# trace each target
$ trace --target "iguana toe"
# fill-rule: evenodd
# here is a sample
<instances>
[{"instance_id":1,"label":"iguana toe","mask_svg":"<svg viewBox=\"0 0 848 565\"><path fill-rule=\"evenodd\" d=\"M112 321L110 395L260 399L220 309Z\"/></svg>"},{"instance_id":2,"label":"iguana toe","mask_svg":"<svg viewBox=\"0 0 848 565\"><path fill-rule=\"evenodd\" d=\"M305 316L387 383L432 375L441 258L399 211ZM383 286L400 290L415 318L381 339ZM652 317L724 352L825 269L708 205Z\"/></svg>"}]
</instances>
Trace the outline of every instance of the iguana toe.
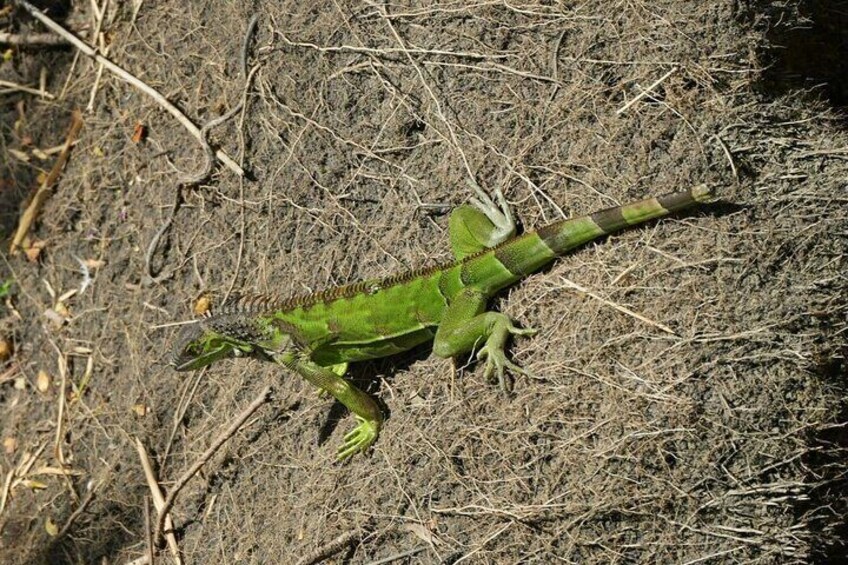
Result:
<instances>
[{"instance_id":1,"label":"iguana toe","mask_svg":"<svg viewBox=\"0 0 848 565\"><path fill-rule=\"evenodd\" d=\"M500 388L505 392L509 392L512 388L511 381L508 377L506 372L508 369L511 373L533 377L531 373L508 359L503 350L495 348L491 348L487 345L480 349L476 356L478 360L486 359L486 366L484 370L484 377L488 380L492 380L493 375L497 375L497 380Z\"/></svg>"},{"instance_id":2,"label":"iguana toe","mask_svg":"<svg viewBox=\"0 0 848 565\"><path fill-rule=\"evenodd\" d=\"M342 460L346 459L358 452L365 452L373 443L376 439L379 432L379 422L367 420L359 416L355 416L358 424L352 431L345 435L343 444L338 450L337 459Z\"/></svg>"}]
</instances>

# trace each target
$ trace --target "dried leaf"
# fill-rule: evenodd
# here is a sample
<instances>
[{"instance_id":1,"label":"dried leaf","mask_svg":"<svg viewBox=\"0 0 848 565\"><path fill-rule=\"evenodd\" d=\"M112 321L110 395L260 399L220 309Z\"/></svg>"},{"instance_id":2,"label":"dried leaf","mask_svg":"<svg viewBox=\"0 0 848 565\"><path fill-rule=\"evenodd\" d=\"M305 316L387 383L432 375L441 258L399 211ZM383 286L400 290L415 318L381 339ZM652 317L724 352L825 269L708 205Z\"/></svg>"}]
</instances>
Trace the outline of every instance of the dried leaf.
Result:
<instances>
[{"instance_id":1,"label":"dried leaf","mask_svg":"<svg viewBox=\"0 0 848 565\"><path fill-rule=\"evenodd\" d=\"M37 375L36 384L37 389L41 392L44 393L48 391L50 387L51 381L51 377L47 372L43 370L39 370Z\"/></svg>"},{"instance_id":2,"label":"dried leaf","mask_svg":"<svg viewBox=\"0 0 848 565\"><path fill-rule=\"evenodd\" d=\"M146 416L149 411L149 409L146 405L142 404L135 404L132 406L132 410L137 416L142 417Z\"/></svg>"},{"instance_id":3,"label":"dried leaf","mask_svg":"<svg viewBox=\"0 0 848 565\"><path fill-rule=\"evenodd\" d=\"M66 292L59 296L58 300L57 298L57 303L61 303L65 302L70 298L79 292L79 290L75 288Z\"/></svg>"},{"instance_id":4,"label":"dried leaf","mask_svg":"<svg viewBox=\"0 0 848 565\"><path fill-rule=\"evenodd\" d=\"M58 527L48 515L45 521L45 529L50 536L53 537L57 536L59 531Z\"/></svg>"},{"instance_id":5,"label":"dried leaf","mask_svg":"<svg viewBox=\"0 0 848 565\"><path fill-rule=\"evenodd\" d=\"M68 307L62 302L60 301L55 304L54 311L61 316L66 320L71 316Z\"/></svg>"},{"instance_id":6,"label":"dried leaf","mask_svg":"<svg viewBox=\"0 0 848 565\"><path fill-rule=\"evenodd\" d=\"M42 251L46 246L47 241L43 240L38 240L25 247L24 251L28 260L31 262L37 261Z\"/></svg>"},{"instance_id":7,"label":"dried leaf","mask_svg":"<svg viewBox=\"0 0 848 565\"><path fill-rule=\"evenodd\" d=\"M77 476L81 476L84 474L82 471L66 468L62 468L46 466L43 466L30 473L30 475L58 475Z\"/></svg>"},{"instance_id":8,"label":"dried leaf","mask_svg":"<svg viewBox=\"0 0 848 565\"><path fill-rule=\"evenodd\" d=\"M29 479L22 479L20 483L32 490L42 490L47 488L48 486L47 484L40 481Z\"/></svg>"},{"instance_id":9,"label":"dried leaf","mask_svg":"<svg viewBox=\"0 0 848 565\"><path fill-rule=\"evenodd\" d=\"M22 376L20 376L15 378L13 386L15 390L25 390L27 385L26 378Z\"/></svg>"},{"instance_id":10,"label":"dried leaf","mask_svg":"<svg viewBox=\"0 0 848 565\"><path fill-rule=\"evenodd\" d=\"M25 254L27 258L31 262L36 262L40 254L41 249L33 247L28 247L30 248L25 249Z\"/></svg>"},{"instance_id":11,"label":"dried leaf","mask_svg":"<svg viewBox=\"0 0 848 565\"><path fill-rule=\"evenodd\" d=\"M204 294L199 297L194 304L193 311L196 316L202 316L209 312L211 305L211 301L208 295Z\"/></svg>"},{"instance_id":12,"label":"dried leaf","mask_svg":"<svg viewBox=\"0 0 848 565\"><path fill-rule=\"evenodd\" d=\"M17 440L12 437L6 437L3 441L4 450L6 454L12 454L16 450L17 446Z\"/></svg>"},{"instance_id":13,"label":"dried leaf","mask_svg":"<svg viewBox=\"0 0 848 565\"><path fill-rule=\"evenodd\" d=\"M434 545L438 545L443 542L431 532L429 528L421 524L409 522L403 525L403 529L413 534L424 542Z\"/></svg>"},{"instance_id":14,"label":"dried leaf","mask_svg":"<svg viewBox=\"0 0 848 565\"><path fill-rule=\"evenodd\" d=\"M0 337L0 362L4 362L10 358L14 352L14 347L12 341L4 337Z\"/></svg>"},{"instance_id":15,"label":"dried leaf","mask_svg":"<svg viewBox=\"0 0 848 565\"><path fill-rule=\"evenodd\" d=\"M30 161L30 157L28 153L15 149L7 148L7 152L12 156L21 161L27 163Z\"/></svg>"},{"instance_id":16,"label":"dried leaf","mask_svg":"<svg viewBox=\"0 0 848 565\"><path fill-rule=\"evenodd\" d=\"M82 262L90 269L96 269L105 266L106 261L101 259L86 259Z\"/></svg>"},{"instance_id":17,"label":"dried leaf","mask_svg":"<svg viewBox=\"0 0 848 565\"><path fill-rule=\"evenodd\" d=\"M56 295L55 291L50 283L46 279L42 279L42 281L45 286L50 297L55 300Z\"/></svg>"},{"instance_id":18,"label":"dried leaf","mask_svg":"<svg viewBox=\"0 0 848 565\"><path fill-rule=\"evenodd\" d=\"M145 140L147 136L147 129L145 125L140 122L137 122L134 128L134 131L131 139L133 143L139 143Z\"/></svg>"},{"instance_id":19,"label":"dried leaf","mask_svg":"<svg viewBox=\"0 0 848 565\"><path fill-rule=\"evenodd\" d=\"M45 316L51 323L56 329L60 328L66 323L67 319L52 309L49 309L44 312Z\"/></svg>"}]
</instances>

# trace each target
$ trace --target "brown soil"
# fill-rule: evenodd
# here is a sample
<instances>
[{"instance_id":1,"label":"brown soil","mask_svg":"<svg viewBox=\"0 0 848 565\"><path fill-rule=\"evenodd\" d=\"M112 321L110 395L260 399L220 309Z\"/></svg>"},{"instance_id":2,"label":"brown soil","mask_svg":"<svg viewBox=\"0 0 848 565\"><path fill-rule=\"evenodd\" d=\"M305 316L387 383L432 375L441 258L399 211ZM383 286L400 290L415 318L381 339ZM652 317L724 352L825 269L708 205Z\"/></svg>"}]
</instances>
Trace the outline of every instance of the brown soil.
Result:
<instances>
[{"instance_id":1,"label":"brown soil","mask_svg":"<svg viewBox=\"0 0 848 565\"><path fill-rule=\"evenodd\" d=\"M15 342L15 355L0 367L0 485L6 501L0 517L0 554L5 563L125 563L146 553L145 503L150 495L134 441L144 444L165 493L263 387L272 383L273 397L190 481L173 508L177 542L186 563L293 562L327 554L331 563L460 563L756 563L828 562L842 555L846 534L846 265L848 134L839 105L845 103L846 2L588 2L576 3L325 3L154 2L109 2L100 29L107 34L109 57L157 89L200 125L237 104L245 92L238 58L247 21L261 15L250 62L257 65L242 114L212 131L211 139L251 173L244 181L219 164L205 184L189 190L151 259L157 284L145 284L147 247L169 216L179 179L202 168L203 152L195 139L151 99L118 79L68 48L15 48L0 68L0 79L37 86L41 75L54 101L23 93L3 93L0 228L9 236L39 172L53 165L33 152L62 144L72 109L94 103L65 172L32 234L46 244L36 262L4 252L2 267L14 286L0 317L2 336ZM208 292L218 301L231 290L299 293L448 259L447 212L469 198L469 171L489 190L501 186L525 227L708 181L718 187L722 203L590 245L500 297L494 305L541 333L515 342L510 353L536 376L518 379L509 397L484 380L480 366L458 359L458 370L424 350L355 368L352 375L382 401L388 421L371 455L339 465L334 453L353 418L279 367L246 360L222 362L199 374L176 374L166 363L180 321L191 319L195 298ZM44 314L83 280L78 260L93 260L91 286L64 301L70 319L58 329ZM90 41L97 17L81 0L59 19ZM0 21L4 31L44 31L17 10ZM146 141L131 140L137 122L149 128ZM627 103L674 68L678 69L633 103ZM610 306L612 302L640 314L651 324ZM64 383L58 359L68 360ZM73 474L48 474L62 465ZM166 548L156 561L172 561Z\"/></svg>"}]
</instances>

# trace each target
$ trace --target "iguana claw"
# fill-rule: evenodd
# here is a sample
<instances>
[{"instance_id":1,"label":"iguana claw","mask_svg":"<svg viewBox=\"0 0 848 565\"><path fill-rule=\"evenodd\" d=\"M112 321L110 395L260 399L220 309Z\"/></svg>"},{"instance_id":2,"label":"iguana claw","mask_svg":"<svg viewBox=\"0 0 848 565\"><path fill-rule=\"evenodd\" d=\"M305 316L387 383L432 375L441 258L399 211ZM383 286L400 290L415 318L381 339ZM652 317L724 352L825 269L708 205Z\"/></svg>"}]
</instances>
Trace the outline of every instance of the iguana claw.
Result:
<instances>
[{"instance_id":1,"label":"iguana claw","mask_svg":"<svg viewBox=\"0 0 848 565\"><path fill-rule=\"evenodd\" d=\"M490 236L492 246L502 242L515 235L516 229L516 224L509 205L506 200L500 188L495 190L495 201L475 182L468 180L467 183L477 195L469 200L472 205L485 214L494 226L493 232Z\"/></svg>"},{"instance_id":2,"label":"iguana claw","mask_svg":"<svg viewBox=\"0 0 848 565\"><path fill-rule=\"evenodd\" d=\"M365 452L373 443L376 439L379 432L380 422L368 420L359 416L355 416L358 423L355 428L344 436L344 444L338 449L337 460L343 460L359 452Z\"/></svg>"},{"instance_id":3,"label":"iguana claw","mask_svg":"<svg viewBox=\"0 0 848 565\"><path fill-rule=\"evenodd\" d=\"M506 368L513 373L533 377L532 373L524 369L507 358L503 348L503 341L497 339L493 341L491 337L486 344L479 350L476 356L477 360L486 359L486 366L484 372L484 377L489 381L496 373L500 388L505 392L509 392L511 387L506 376ZM507 329L509 334L527 336L537 333L536 328L526 328L522 329L511 326Z\"/></svg>"}]
</instances>

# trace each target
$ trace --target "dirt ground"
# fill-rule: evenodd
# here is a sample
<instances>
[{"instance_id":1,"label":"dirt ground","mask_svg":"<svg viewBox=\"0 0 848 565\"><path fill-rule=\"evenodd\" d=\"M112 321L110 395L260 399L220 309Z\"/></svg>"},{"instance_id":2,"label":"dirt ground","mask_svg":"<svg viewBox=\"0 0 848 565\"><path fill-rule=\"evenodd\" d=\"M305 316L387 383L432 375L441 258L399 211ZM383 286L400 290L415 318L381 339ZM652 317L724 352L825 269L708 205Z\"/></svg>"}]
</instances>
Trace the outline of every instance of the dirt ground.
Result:
<instances>
[{"instance_id":1,"label":"dirt ground","mask_svg":"<svg viewBox=\"0 0 848 565\"><path fill-rule=\"evenodd\" d=\"M184 563L696 563L831 563L843 556L848 538L846 373L848 198L848 68L848 3L843 1L477 2L168 2L99 0L52 7L51 15L182 109L199 126L245 102L233 119L211 130L210 140L248 172L242 179L219 161L202 185L185 189L170 223L180 180L203 169L204 153L198 141L154 100L68 46L2 45L1 80L45 90L51 97L1 87L0 231L10 239L28 195L55 161L76 107L85 123L63 175L31 231L30 258L3 250L0 282L12 281L0 311L0 334L15 350L0 368L0 560L4 563L144 563L155 511L137 447L139 441L165 494L267 384L274 392L178 495L172 511L174 539ZM379 398L388 420L371 455L337 464L334 452L354 420L346 411L276 366L245 360L225 361L199 373L176 373L167 365L172 342L202 296L217 304L232 291L301 293L447 260L447 213L472 195L466 181L473 176L488 191L501 187L525 227L707 182L717 187L720 203L592 244L500 296L493 305L540 333L514 342L510 354L535 375L517 378L512 395L502 394L469 359L442 361L425 349L353 368L355 380ZM25 35L46 30L20 10L4 10L0 31ZM260 18L248 57L249 81L240 72L244 33L253 14ZM165 545L155 561L175 561Z\"/></svg>"}]
</instances>

